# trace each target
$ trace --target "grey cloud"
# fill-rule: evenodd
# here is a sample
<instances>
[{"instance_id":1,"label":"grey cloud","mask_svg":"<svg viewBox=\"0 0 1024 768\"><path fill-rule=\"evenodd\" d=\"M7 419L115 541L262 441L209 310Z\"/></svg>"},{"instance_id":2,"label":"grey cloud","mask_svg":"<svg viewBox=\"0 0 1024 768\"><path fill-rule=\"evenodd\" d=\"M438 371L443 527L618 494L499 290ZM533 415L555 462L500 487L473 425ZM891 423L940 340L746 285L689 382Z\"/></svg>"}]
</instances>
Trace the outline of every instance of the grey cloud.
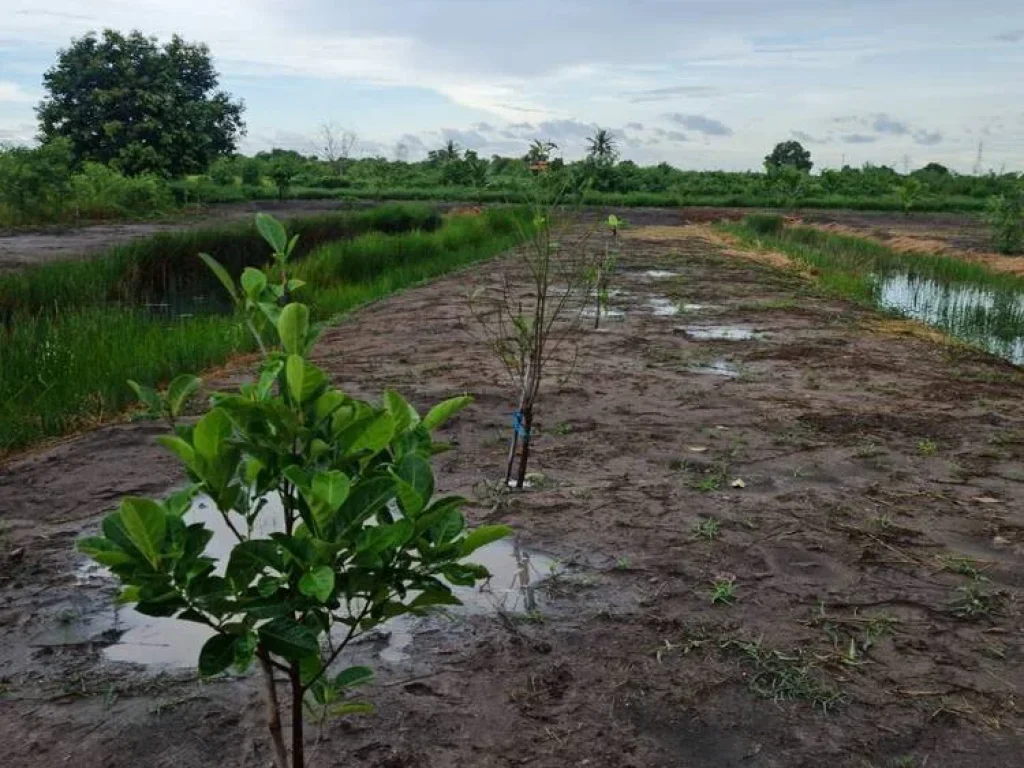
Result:
<instances>
[{"instance_id":1,"label":"grey cloud","mask_svg":"<svg viewBox=\"0 0 1024 768\"><path fill-rule=\"evenodd\" d=\"M855 133L842 136L841 138L843 142L851 144L865 144L877 142L877 137L873 136Z\"/></svg>"},{"instance_id":2,"label":"grey cloud","mask_svg":"<svg viewBox=\"0 0 1024 768\"><path fill-rule=\"evenodd\" d=\"M478 122L473 126L476 131L483 133L492 133L496 131L495 127L490 124L486 122Z\"/></svg>"},{"instance_id":3,"label":"grey cloud","mask_svg":"<svg viewBox=\"0 0 1024 768\"><path fill-rule=\"evenodd\" d=\"M596 129L594 125L567 119L540 122L536 128L536 132L540 137L552 139L585 139L591 137Z\"/></svg>"},{"instance_id":4,"label":"grey cloud","mask_svg":"<svg viewBox=\"0 0 1024 768\"><path fill-rule=\"evenodd\" d=\"M883 113L875 116L872 126L876 132L894 135L904 135L910 132L910 128L907 124L897 120L892 119L888 115Z\"/></svg>"},{"instance_id":5,"label":"grey cloud","mask_svg":"<svg viewBox=\"0 0 1024 768\"><path fill-rule=\"evenodd\" d=\"M644 131L644 124L637 122L629 122L625 127L638 131Z\"/></svg>"},{"instance_id":6,"label":"grey cloud","mask_svg":"<svg viewBox=\"0 0 1024 768\"><path fill-rule=\"evenodd\" d=\"M533 124L529 122L521 122L519 123L513 123L509 124L508 128L512 130L516 130L531 131L536 130Z\"/></svg>"},{"instance_id":7,"label":"grey cloud","mask_svg":"<svg viewBox=\"0 0 1024 768\"><path fill-rule=\"evenodd\" d=\"M1017 42L1024 41L1024 29L1014 30L1008 31L995 35L993 39L1004 42Z\"/></svg>"},{"instance_id":8,"label":"grey cloud","mask_svg":"<svg viewBox=\"0 0 1024 768\"><path fill-rule=\"evenodd\" d=\"M718 92L716 88L708 86L675 86L629 92L623 95L629 96L632 103L652 102L668 100L676 96L687 96L696 98L713 96Z\"/></svg>"},{"instance_id":9,"label":"grey cloud","mask_svg":"<svg viewBox=\"0 0 1024 768\"><path fill-rule=\"evenodd\" d=\"M399 142L403 144L411 150L421 150L425 148L424 142L417 136L413 134L405 133L400 137Z\"/></svg>"},{"instance_id":10,"label":"grey cloud","mask_svg":"<svg viewBox=\"0 0 1024 768\"><path fill-rule=\"evenodd\" d=\"M665 133L664 138L669 141L678 143L688 141L687 135L680 131L674 130L670 130Z\"/></svg>"},{"instance_id":11,"label":"grey cloud","mask_svg":"<svg viewBox=\"0 0 1024 768\"><path fill-rule=\"evenodd\" d=\"M701 115L694 115L675 113L665 114L664 117L689 129L710 136L730 136L734 133L730 128L718 120Z\"/></svg>"},{"instance_id":12,"label":"grey cloud","mask_svg":"<svg viewBox=\"0 0 1024 768\"><path fill-rule=\"evenodd\" d=\"M458 129L448 128L440 130L443 142L452 141L464 148L476 150L488 143L487 139L478 132L471 130L467 131Z\"/></svg>"},{"instance_id":13,"label":"grey cloud","mask_svg":"<svg viewBox=\"0 0 1024 768\"><path fill-rule=\"evenodd\" d=\"M794 130L790 132L794 138L803 143L820 144L828 143L828 139L816 137L803 131L798 130Z\"/></svg>"},{"instance_id":14,"label":"grey cloud","mask_svg":"<svg viewBox=\"0 0 1024 768\"><path fill-rule=\"evenodd\" d=\"M914 142L920 145L933 146L940 143L944 136L939 132L930 132L921 130L915 132L913 138Z\"/></svg>"}]
</instances>

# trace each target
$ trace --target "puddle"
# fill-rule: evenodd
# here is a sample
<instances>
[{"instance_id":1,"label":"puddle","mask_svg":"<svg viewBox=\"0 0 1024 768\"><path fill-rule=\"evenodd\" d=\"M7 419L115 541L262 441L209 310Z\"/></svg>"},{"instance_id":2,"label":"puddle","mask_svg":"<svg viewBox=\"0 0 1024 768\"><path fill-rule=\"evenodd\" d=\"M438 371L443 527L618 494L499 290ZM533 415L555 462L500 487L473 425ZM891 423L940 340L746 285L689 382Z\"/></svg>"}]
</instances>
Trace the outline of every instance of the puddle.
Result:
<instances>
[{"instance_id":1,"label":"puddle","mask_svg":"<svg viewBox=\"0 0 1024 768\"><path fill-rule=\"evenodd\" d=\"M611 320L624 320L626 315L624 310L613 308L602 308L600 316L602 320L606 319ZM595 308L591 306L587 306L581 312L581 317L594 319L596 313Z\"/></svg>"},{"instance_id":2,"label":"puddle","mask_svg":"<svg viewBox=\"0 0 1024 768\"><path fill-rule=\"evenodd\" d=\"M758 339L764 338L764 335L751 329L735 326L726 326L690 326L680 327L676 329L696 340L727 340L732 341Z\"/></svg>"},{"instance_id":3,"label":"puddle","mask_svg":"<svg viewBox=\"0 0 1024 768\"><path fill-rule=\"evenodd\" d=\"M694 366L686 369L688 372L701 375L708 375L719 376L729 378L738 378L741 374L734 365L723 360L716 360L706 365L700 366Z\"/></svg>"},{"instance_id":4,"label":"puddle","mask_svg":"<svg viewBox=\"0 0 1024 768\"><path fill-rule=\"evenodd\" d=\"M655 279L664 279L677 276L678 273L672 271L662 270L647 270L643 272L644 277Z\"/></svg>"},{"instance_id":5,"label":"puddle","mask_svg":"<svg viewBox=\"0 0 1024 768\"><path fill-rule=\"evenodd\" d=\"M175 619L144 616L130 607L111 606L110 611L82 617L81 626L93 626L93 636L117 637L117 642L104 649L107 660L165 667L196 667L201 647L213 632L200 624ZM533 599L532 588L557 571L557 562L549 558L520 550L518 559L514 540L505 539L480 548L468 560L488 567L492 575L489 581L475 587L453 587L453 592L464 605L446 607L446 613L453 615L491 613L499 608L513 612L526 610L527 586ZM204 553L219 560L218 571L222 571L236 540L208 497L198 497L185 517L187 523L202 522L215 533ZM374 634L387 637L388 645L378 653L383 661L396 662L405 658L404 650L413 640L420 622L429 620L416 617L399 617L382 625ZM253 532L258 536L265 536L282 528L283 515L279 501L272 497L258 519ZM99 580L111 581L105 570L89 561L75 572L80 584L94 586ZM232 521L244 529L244 519L237 517Z\"/></svg>"},{"instance_id":6,"label":"puddle","mask_svg":"<svg viewBox=\"0 0 1024 768\"><path fill-rule=\"evenodd\" d=\"M1019 292L989 288L967 283L945 283L907 273L893 273L873 276L874 300L880 307L926 323L962 340L976 345L1015 364L1024 364L1024 297Z\"/></svg>"},{"instance_id":7,"label":"puddle","mask_svg":"<svg viewBox=\"0 0 1024 768\"><path fill-rule=\"evenodd\" d=\"M680 310L684 312L698 312L708 308L708 305L697 304L689 303L685 303L680 306Z\"/></svg>"},{"instance_id":8,"label":"puddle","mask_svg":"<svg viewBox=\"0 0 1024 768\"><path fill-rule=\"evenodd\" d=\"M647 304L651 308L653 316L673 316L679 314L679 307L677 303L668 299L657 297L648 298Z\"/></svg>"}]
</instances>

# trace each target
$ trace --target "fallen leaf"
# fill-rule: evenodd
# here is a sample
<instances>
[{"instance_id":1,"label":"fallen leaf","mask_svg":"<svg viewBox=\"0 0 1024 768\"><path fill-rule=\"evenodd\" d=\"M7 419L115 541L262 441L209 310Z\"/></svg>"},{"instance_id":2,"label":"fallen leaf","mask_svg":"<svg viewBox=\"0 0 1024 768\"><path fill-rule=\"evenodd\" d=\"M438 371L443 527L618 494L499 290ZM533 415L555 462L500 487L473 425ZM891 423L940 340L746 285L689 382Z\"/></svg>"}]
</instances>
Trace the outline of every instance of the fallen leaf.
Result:
<instances>
[{"instance_id":1,"label":"fallen leaf","mask_svg":"<svg viewBox=\"0 0 1024 768\"><path fill-rule=\"evenodd\" d=\"M735 488L745 488L746 484L744 480L740 478L732 480L731 486Z\"/></svg>"},{"instance_id":2,"label":"fallen leaf","mask_svg":"<svg viewBox=\"0 0 1024 768\"><path fill-rule=\"evenodd\" d=\"M1002 503L1002 500L992 497L985 496L981 497L976 497L972 500L978 503L989 504Z\"/></svg>"},{"instance_id":3,"label":"fallen leaf","mask_svg":"<svg viewBox=\"0 0 1024 768\"><path fill-rule=\"evenodd\" d=\"M709 449L705 446L689 446L688 451L695 453L700 453L705 452Z\"/></svg>"}]
</instances>

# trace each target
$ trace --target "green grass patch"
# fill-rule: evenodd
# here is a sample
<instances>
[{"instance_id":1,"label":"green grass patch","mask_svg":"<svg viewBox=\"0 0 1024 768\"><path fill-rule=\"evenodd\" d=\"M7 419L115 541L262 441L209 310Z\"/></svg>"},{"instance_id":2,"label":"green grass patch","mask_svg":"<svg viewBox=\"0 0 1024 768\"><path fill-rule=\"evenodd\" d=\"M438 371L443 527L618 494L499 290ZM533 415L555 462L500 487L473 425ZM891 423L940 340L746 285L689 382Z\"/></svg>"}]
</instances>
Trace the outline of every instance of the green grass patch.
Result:
<instances>
[{"instance_id":1,"label":"green grass patch","mask_svg":"<svg viewBox=\"0 0 1024 768\"><path fill-rule=\"evenodd\" d=\"M157 385L182 372L197 372L251 349L252 341L240 331L233 315L162 316L138 307L86 303L33 314L18 312L0 332L0 454L21 448L48 437L58 436L119 413L136 399L125 382L130 378L146 385ZM329 319L408 287L491 256L514 245L528 217L521 210L505 209L476 217L457 217L432 232L415 231L394 235L369 233L348 241L321 245L295 264L303 279L314 278L296 297L308 302L318 319ZM267 258L266 245L258 243L259 264Z\"/></svg>"}]
</instances>

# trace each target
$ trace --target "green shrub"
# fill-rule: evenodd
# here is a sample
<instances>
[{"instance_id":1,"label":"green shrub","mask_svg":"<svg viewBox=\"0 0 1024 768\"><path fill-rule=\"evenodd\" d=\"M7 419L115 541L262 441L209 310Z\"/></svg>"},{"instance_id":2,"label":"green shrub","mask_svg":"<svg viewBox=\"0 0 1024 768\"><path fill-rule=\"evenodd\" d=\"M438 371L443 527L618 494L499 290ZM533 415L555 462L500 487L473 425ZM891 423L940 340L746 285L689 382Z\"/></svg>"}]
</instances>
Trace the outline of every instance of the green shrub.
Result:
<instances>
[{"instance_id":1,"label":"green shrub","mask_svg":"<svg viewBox=\"0 0 1024 768\"><path fill-rule=\"evenodd\" d=\"M990 199L986 215L986 219L992 230L994 247L1001 253L1012 254L1024 252L1024 192L1019 184Z\"/></svg>"},{"instance_id":2,"label":"green shrub","mask_svg":"<svg viewBox=\"0 0 1024 768\"><path fill-rule=\"evenodd\" d=\"M72 197L77 215L87 218L111 218L128 215L149 215L170 210L174 205L174 199L164 180L149 174L133 177L127 177L107 166L91 162L84 165L82 172L71 178Z\"/></svg>"},{"instance_id":3,"label":"green shrub","mask_svg":"<svg viewBox=\"0 0 1024 768\"><path fill-rule=\"evenodd\" d=\"M65 140L55 140L34 149L15 147L6 149L0 148L0 224L21 224L58 217L70 193L71 173L71 159L70 144Z\"/></svg>"},{"instance_id":4,"label":"green shrub","mask_svg":"<svg viewBox=\"0 0 1024 768\"><path fill-rule=\"evenodd\" d=\"M243 185L250 186L260 186L262 179L260 169L260 164L256 161L252 160L248 160L242 164L241 175L241 181Z\"/></svg>"}]
</instances>

